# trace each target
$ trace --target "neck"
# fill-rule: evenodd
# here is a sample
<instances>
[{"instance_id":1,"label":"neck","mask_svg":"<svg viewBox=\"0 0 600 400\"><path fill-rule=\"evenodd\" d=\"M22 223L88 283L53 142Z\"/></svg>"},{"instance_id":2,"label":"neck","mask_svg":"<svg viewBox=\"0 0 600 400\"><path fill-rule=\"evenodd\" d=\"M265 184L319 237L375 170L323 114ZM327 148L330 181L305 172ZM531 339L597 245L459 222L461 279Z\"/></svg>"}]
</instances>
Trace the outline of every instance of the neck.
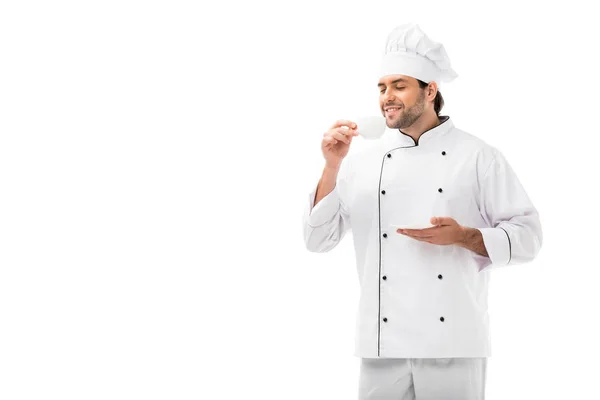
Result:
<instances>
[{"instance_id":1,"label":"neck","mask_svg":"<svg viewBox=\"0 0 600 400\"><path fill-rule=\"evenodd\" d=\"M424 132L433 128L439 125L440 121L436 113L432 109L431 112L425 112L409 127L401 130L401 132L410 136L418 143L418 139Z\"/></svg>"}]
</instances>

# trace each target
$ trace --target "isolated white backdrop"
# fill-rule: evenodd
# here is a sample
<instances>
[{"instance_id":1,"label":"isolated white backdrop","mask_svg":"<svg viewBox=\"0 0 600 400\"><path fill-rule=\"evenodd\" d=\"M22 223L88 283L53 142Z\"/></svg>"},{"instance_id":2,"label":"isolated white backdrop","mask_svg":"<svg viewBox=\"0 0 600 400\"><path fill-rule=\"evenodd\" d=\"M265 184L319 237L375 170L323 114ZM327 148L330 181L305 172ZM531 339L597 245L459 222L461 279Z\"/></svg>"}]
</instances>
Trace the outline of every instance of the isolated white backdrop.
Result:
<instances>
[{"instance_id":1,"label":"isolated white backdrop","mask_svg":"<svg viewBox=\"0 0 600 400\"><path fill-rule=\"evenodd\" d=\"M595 119L598 95L596 56L598 28L590 7L578 0L558 5L522 1L482 2L218 2L148 1L58 2L6 1L0 5L0 399L354 399L357 393L358 359L352 356L359 285L349 236L331 253L313 254L303 248L301 218L309 189L316 184L324 163L319 149L323 132L337 119L377 113L376 70L386 35L399 23L415 22L446 47L460 78L441 88L447 103L443 113L451 115L457 126L499 148L511 163L541 215L545 243L535 262L493 271L490 298L493 354L488 367L487 399L597 398L599 281L597 247L598 125Z\"/></svg>"}]
</instances>

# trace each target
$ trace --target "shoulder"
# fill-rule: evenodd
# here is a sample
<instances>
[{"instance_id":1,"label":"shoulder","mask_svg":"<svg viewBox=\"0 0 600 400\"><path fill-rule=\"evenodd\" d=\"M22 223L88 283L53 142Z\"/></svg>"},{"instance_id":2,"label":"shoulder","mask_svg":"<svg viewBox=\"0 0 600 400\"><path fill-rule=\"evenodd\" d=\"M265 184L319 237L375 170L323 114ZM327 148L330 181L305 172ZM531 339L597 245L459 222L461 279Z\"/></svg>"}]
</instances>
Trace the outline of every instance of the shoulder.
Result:
<instances>
[{"instance_id":1,"label":"shoulder","mask_svg":"<svg viewBox=\"0 0 600 400\"><path fill-rule=\"evenodd\" d=\"M485 170L495 161L501 160L505 161L502 153L496 146L473 134L458 128L454 127L449 133L448 137L449 141L457 146L460 150L462 152L473 157L479 167Z\"/></svg>"},{"instance_id":2,"label":"shoulder","mask_svg":"<svg viewBox=\"0 0 600 400\"><path fill-rule=\"evenodd\" d=\"M448 137L454 142L459 143L461 147L465 147L471 150L476 151L494 151L495 147L481 138L471 133L456 127L453 127L448 133Z\"/></svg>"}]
</instances>

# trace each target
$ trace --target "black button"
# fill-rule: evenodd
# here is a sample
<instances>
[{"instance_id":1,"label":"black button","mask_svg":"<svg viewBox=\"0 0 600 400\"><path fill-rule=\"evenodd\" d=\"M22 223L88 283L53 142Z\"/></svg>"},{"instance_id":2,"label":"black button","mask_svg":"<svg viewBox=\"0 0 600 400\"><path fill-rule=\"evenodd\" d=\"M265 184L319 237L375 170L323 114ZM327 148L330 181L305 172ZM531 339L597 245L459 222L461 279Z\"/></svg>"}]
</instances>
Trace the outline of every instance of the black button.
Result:
<instances>
[{"instance_id":1,"label":"black button","mask_svg":"<svg viewBox=\"0 0 600 400\"><path fill-rule=\"evenodd\" d=\"M389 158L393 157L391 155L391 154L388 153L387 156Z\"/></svg>"},{"instance_id":2,"label":"black button","mask_svg":"<svg viewBox=\"0 0 600 400\"><path fill-rule=\"evenodd\" d=\"M383 321L386 322L387 322L387 318L383 318Z\"/></svg>"},{"instance_id":3,"label":"black button","mask_svg":"<svg viewBox=\"0 0 600 400\"><path fill-rule=\"evenodd\" d=\"M382 279L385 280L388 278L385 276L384 275Z\"/></svg>"},{"instance_id":4,"label":"black button","mask_svg":"<svg viewBox=\"0 0 600 400\"><path fill-rule=\"evenodd\" d=\"M446 155L446 152L444 151L443 150L441 154L443 155Z\"/></svg>"},{"instance_id":5,"label":"black button","mask_svg":"<svg viewBox=\"0 0 600 400\"><path fill-rule=\"evenodd\" d=\"M444 317L441 317L440 320L442 322L444 322Z\"/></svg>"},{"instance_id":6,"label":"black button","mask_svg":"<svg viewBox=\"0 0 600 400\"><path fill-rule=\"evenodd\" d=\"M385 232L383 235L384 238L387 238L387 234Z\"/></svg>"},{"instance_id":7,"label":"black button","mask_svg":"<svg viewBox=\"0 0 600 400\"><path fill-rule=\"evenodd\" d=\"M441 274L437 276L439 277L438 278L441 280L443 278Z\"/></svg>"},{"instance_id":8,"label":"black button","mask_svg":"<svg viewBox=\"0 0 600 400\"><path fill-rule=\"evenodd\" d=\"M441 193L443 191L442 188L439 188L438 191L439 192Z\"/></svg>"},{"instance_id":9,"label":"black button","mask_svg":"<svg viewBox=\"0 0 600 400\"><path fill-rule=\"evenodd\" d=\"M385 195L386 192L384 191L386 190L382 190L381 193Z\"/></svg>"}]
</instances>

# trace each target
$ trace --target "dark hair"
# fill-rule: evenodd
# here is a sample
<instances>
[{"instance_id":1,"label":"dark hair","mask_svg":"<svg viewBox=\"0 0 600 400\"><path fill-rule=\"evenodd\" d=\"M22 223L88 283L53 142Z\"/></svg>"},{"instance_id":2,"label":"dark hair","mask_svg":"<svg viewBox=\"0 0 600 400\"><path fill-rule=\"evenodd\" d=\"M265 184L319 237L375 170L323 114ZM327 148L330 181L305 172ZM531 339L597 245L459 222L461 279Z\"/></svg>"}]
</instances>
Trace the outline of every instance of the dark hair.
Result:
<instances>
[{"instance_id":1,"label":"dark hair","mask_svg":"<svg viewBox=\"0 0 600 400\"><path fill-rule=\"evenodd\" d=\"M444 100L440 91L438 89L436 96L434 100L434 109L437 115L439 115L442 108L443 108L444 104ZM421 89L425 89L428 85L429 84L421 80L418 80L419 85Z\"/></svg>"}]
</instances>

